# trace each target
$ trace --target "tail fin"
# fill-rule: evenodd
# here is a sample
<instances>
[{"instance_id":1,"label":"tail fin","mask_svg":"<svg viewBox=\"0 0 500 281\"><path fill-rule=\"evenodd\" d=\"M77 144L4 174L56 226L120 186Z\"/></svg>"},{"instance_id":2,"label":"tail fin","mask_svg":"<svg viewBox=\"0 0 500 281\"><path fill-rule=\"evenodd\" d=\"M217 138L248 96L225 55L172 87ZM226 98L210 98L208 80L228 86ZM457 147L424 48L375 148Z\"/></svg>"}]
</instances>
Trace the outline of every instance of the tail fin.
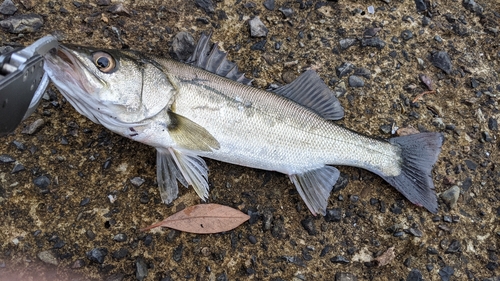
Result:
<instances>
[{"instance_id":1,"label":"tail fin","mask_svg":"<svg viewBox=\"0 0 500 281\"><path fill-rule=\"evenodd\" d=\"M400 175L393 177L389 177L381 175L385 180L393 186L409 200L416 205L424 207L432 213L436 213L438 209L437 201L432 178L432 168L438 158L444 138L441 133L431 132L391 138L389 142L402 148L401 156L402 162Z\"/></svg>"}]
</instances>

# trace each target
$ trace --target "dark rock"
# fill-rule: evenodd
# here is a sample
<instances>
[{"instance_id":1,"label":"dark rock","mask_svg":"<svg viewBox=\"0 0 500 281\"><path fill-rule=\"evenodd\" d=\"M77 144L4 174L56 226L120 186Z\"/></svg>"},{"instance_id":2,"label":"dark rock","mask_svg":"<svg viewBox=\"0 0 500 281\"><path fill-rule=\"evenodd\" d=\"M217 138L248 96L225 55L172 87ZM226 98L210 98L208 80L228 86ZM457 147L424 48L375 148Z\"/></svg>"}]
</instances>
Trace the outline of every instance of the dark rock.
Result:
<instances>
[{"instance_id":1,"label":"dark rock","mask_svg":"<svg viewBox=\"0 0 500 281\"><path fill-rule=\"evenodd\" d=\"M451 276L454 274L454 270L453 267L448 266L444 266L446 267L441 268L438 273L441 278L442 281L449 281Z\"/></svg>"},{"instance_id":2,"label":"dark rock","mask_svg":"<svg viewBox=\"0 0 500 281\"><path fill-rule=\"evenodd\" d=\"M11 163L16 161L13 157L7 154L1 154L0 157L0 163L4 164Z\"/></svg>"},{"instance_id":3,"label":"dark rock","mask_svg":"<svg viewBox=\"0 0 500 281\"><path fill-rule=\"evenodd\" d=\"M438 253L438 251L433 247L428 247L427 249L427 253L433 255L437 255Z\"/></svg>"},{"instance_id":4,"label":"dark rock","mask_svg":"<svg viewBox=\"0 0 500 281\"><path fill-rule=\"evenodd\" d=\"M498 123L497 119L496 119L492 117L491 116L488 120L488 128L493 131L498 131Z\"/></svg>"},{"instance_id":5,"label":"dark rock","mask_svg":"<svg viewBox=\"0 0 500 281\"><path fill-rule=\"evenodd\" d=\"M90 198L89 197L85 197L85 198L81 200L80 205L81 206L85 206L90 202Z\"/></svg>"},{"instance_id":6,"label":"dark rock","mask_svg":"<svg viewBox=\"0 0 500 281\"><path fill-rule=\"evenodd\" d=\"M317 231L315 227L314 220L311 216L307 216L306 218L301 221L301 224L308 233L310 235L316 235L317 233Z\"/></svg>"},{"instance_id":7,"label":"dark rock","mask_svg":"<svg viewBox=\"0 0 500 281\"><path fill-rule=\"evenodd\" d=\"M43 119L38 119L23 129L21 133L30 135L34 134L41 128L42 128L45 123Z\"/></svg>"},{"instance_id":8,"label":"dark rock","mask_svg":"<svg viewBox=\"0 0 500 281\"><path fill-rule=\"evenodd\" d=\"M87 258L92 262L98 263L101 264L103 263L105 258L108 253L108 250L105 248L94 248L86 253Z\"/></svg>"},{"instance_id":9,"label":"dark rock","mask_svg":"<svg viewBox=\"0 0 500 281\"><path fill-rule=\"evenodd\" d=\"M16 174L20 172L25 170L25 169L24 165L20 164L21 163L16 163L11 172L11 174Z\"/></svg>"},{"instance_id":10,"label":"dark rock","mask_svg":"<svg viewBox=\"0 0 500 281\"><path fill-rule=\"evenodd\" d=\"M336 263L347 264L351 262L344 257L340 255L338 255L333 257L329 260L333 263Z\"/></svg>"},{"instance_id":11,"label":"dark rock","mask_svg":"<svg viewBox=\"0 0 500 281\"><path fill-rule=\"evenodd\" d=\"M465 160L465 163L466 165L469 169L474 171L474 169L475 171L478 165L476 163L471 160L467 160L469 159Z\"/></svg>"},{"instance_id":12,"label":"dark rock","mask_svg":"<svg viewBox=\"0 0 500 281\"><path fill-rule=\"evenodd\" d=\"M178 263L182 260L183 248L183 244L180 244L174 249L172 257L173 260Z\"/></svg>"},{"instance_id":13,"label":"dark rock","mask_svg":"<svg viewBox=\"0 0 500 281\"><path fill-rule=\"evenodd\" d=\"M266 37L269 31L262 21L260 20L261 19L257 16L252 19L248 21L248 22L250 29L250 35L255 38L258 37Z\"/></svg>"},{"instance_id":14,"label":"dark rock","mask_svg":"<svg viewBox=\"0 0 500 281\"><path fill-rule=\"evenodd\" d=\"M401 34L401 38L405 41L407 41L413 38L413 33L409 30L403 30Z\"/></svg>"},{"instance_id":15,"label":"dark rock","mask_svg":"<svg viewBox=\"0 0 500 281\"><path fill-rule=\"evenodd\" d=\"M426 267L427 271L430 272L434 269L434 265L430 264L427 264Z\"/></svg>"},{"instance_id":16,"label":"dark rock","mask_svg":"<svg viewBox=\"0 0 500 281\"><path fill-rule=\"evenodd\" d=\"M360 77L354 75L350 75L352 76L349 76L348 82L351 87L363 87L364 85L364 80Z\"/></svg>"},{"instance_id":17,"label":"dark rock","mask_svg":"<svg viewBox=\"0 0 500 281\"><path fill-rule=\"evenodd\" d=\"M459 197L460 193L460 188L456 185L445 191L440 195L443 200L448 206L451 209L455 207Z\"/></svg>"},{"instance_id":18,"label":"dark rock","mask_svg":"<svg viewBox=\"0 0 500 281\"><path fill-rule=\"evenodd\" d=\"M487 269L491 271L495 271L499 266L498 262L491 262L490 260L486 266ZM500 280L500 277L497 277L499 278L493 281L497 281Z\"/></svg>"},{"instance_id":19,"label":"dark rock","mask_svg":"<svg viewBox=\"0 0 500 281\"><path fill-rule=\"evenodd\" d=\"M286 7L280 7L279 10L286 18L288 18L294 14L294 12L292 8Z\"/></svg>"},{"instance_id":20,"label":"dark rock","mask_svg":"<svg viewBox=\"0 0 500 281\"><path fill-rule=\"evenodd\" d=\"M443 51L439 51L432 55L431 61L434 66L444 71L445 73L450 74L452 69L452 65L451 60L447 52Z\"/></svg>"},{"instance_id":21,"label":"dark rock","mask_svg":"<svg viewBox=\"0 0 500 281\"><path fill-rule=\"evenodd\" d=\"M478 80L474 78L471 78L471 86L473 89L478 87L480 84Z\"/></svg>"},{"instance_id":22,"label":"dark rock","mask_svg":"<svg viewBox=\"0 0 500 281\"><path fill-rule=\"evenodd\" d=\"M194 51L195 47L195 43L193 38L191 34L185 31L177 33L173 40L172 44L172 48L173 58L174 58L181 61L185 61L191 56Z\"/></svg>"},{"instance_id":23,"label":"dark rock","mask_svg":"<svg viewBox=\"0 0 500 281\"><path fill-rule=\"evenodd\" d=\"M42 176L36 177L33 181L34 184L40 189L40 193L42 194L46 194L49 193L49 189L48 188L51 182L49 178L47 176L43 175Z\"/></svg>"},{"instance_id":24,"label":"dark rock","mask_svg":"<svg viewBox=\"0 0 500 281\"><path fill-rule=\"evenodd\" d=\"M331 245L327 245L321 250L320 257L323 257L329 253L334 247Z\"/></svg>"},{"instance_id":25,"label":"dark rock","mask_svg":"<svg viewBox=\"0 0 500 281\"><path fill-rule=\"evenodd\" d=\"M344 62L343 64L336 68L336 73L339 79L340 78L341 78L348 75L349 74L354 70L354 65L348 62Z\"/></svg>"},{"instance_id":26,"label":"dark rock","mask_svg":"<svg viewBox=\"0 0 500 281\"><path fill-rule=\"evenodd\" d=\"M452 220L451 216L445 215L443 217L443 221L449 223L453 222L452 221Z\"/></svg>"},{"instance_id":27,"label":"dark rock","mask_svg":"<svg viewBox=\"0 0 500 281\"><path fill-rule=\"evenodd\" d=\"M248 239L251 244L256 244L257 242L257 240L255 236L251 235L250 236L249 234Z\"/></svg>"},{"instance_id":28,"label":"dark rock","mask_svg":"<svg viewBox=\"0 0 500 281\"><path fill-rule=\"evenodd\" d=\"M330 222L340 222L342 218L342 212L341 208L334 208L332 209L328 209L326 210L325 221Z\"/></svg>"},{"instance_id":29,"label":"dark rock","mask_svg":"<svg viewBox=\"0 0 500 281\"><path fill-rule=\"evenodd\" d=\"M97 0L97 5L100 6L109 6L111 4L111 0Z\"/></svg>"},{"instance_id":30,"label":"dark rock","mask_svg":"<svg viewBox=\"0 0 500 281\"><path fill-rule=\"evenodd\" d=\"M470 11L475 13L477 15L482 15L484 11L484 9L481 5L477 4L474 0L463 0L463 6Z\"/></svg>"},{"instance_id":31,"label":"dark rock","mask_svg":"<svg viewBox=\"0 0 500 281\"><path fill-rule=\"evenodd\" d=\"M271 11L273 11L275 8L275 0L265 0L263 4L265 8Z\"/></svg>"},{"instance_id":32,"label":"dark rock","mask_svg":"<svg viewBox=\"0 0 500 281\"><path fill-rule=\"evenodd\" d=\"M22 142L15 140L11 143L19 150L22 151L26 150L26 147Z\"/></svg>"},{"instance_id":33,"label":"dark rock","mask_svg":"<svg viewBox=\"0 0 500 281\"><path fill-rule=\"evenodd\" d=\"M459 241L455 239L453 239L445 252L446 253L456 253L461 251L461 245Z\"/></svg>"},{"instance_id":34,"label":"dark rock","mask_svg":"<svg viewBox=\"0 0 500 281\"><path fill-rule=\"evenodd\" d=\"M337 181L332 189L331 193L334 193L339 191L343 189L348 185L349 181L349 175L346 174L341 172Z\"/></svg>"},{"instance_id":35,"label":"dark rock","mask_svg":"<svg viewBox=\"0 0 500 281\"><path fill-rule=\"evenodd\" d=\"M427 10L427 6L424 0L415 0L415 2L416 8L418 12L423 12Z\"/></svg>"},{"instance_id":36,"label":"dark rock","mask_svg":"<svg viewBox=\"0 0 500 281\"><path fill-rule=\"evenodd\" d=\"M382 28L366 28L363 33L363 37L366 38L372 38L376 36L377 34L381 29Z\"/></svg>"},{"instance_id":37,"label":"dark rock","mask_svg":"<svg viewBox=\"0 0 500 281\"><path fill-rule=\"evenodd\" d=\"M127 241L127 235L123 233L118 233L120 234L116 234L113 238L114 241L119 242L123 242Z\"/></svg>"},{"instance_id":38,"label":"dark rock","mask_svg":"<svg viewBox=\"0 0 500 281\"><path fill-rule=\"evenodd\" d=\"M361 41L361 46L364 47L375 47L379 49L383 49L384 48L386 44L383 40L378 37L375 37L371 38L363 38Z\"/></svg>"},{"instance_id":39,"label":"dark rock","mask_svg":"<svg viewBox=\"0 0 500 281\"><path fill-rule=\"evenodd\" d=\"M145 279L147 277L148 273L148 268L143 258L142 257L138 257L136 261L136 278L141 281Z\"/></svg>"},{"instance_id":40,"label":"dark rock","mask_svg":"<svg viewBox=\"0 0 500 281\"><path fill-rule=\"evenodd\" d=\"M422 26L424 26L424 27L429 25L431 23L431 19L429 17L425 16L423 16L422 21Z\"/></svg>"},{"instance_id":41,"label":"dark rock","mask_svg":"<svg viewBox=\"0 0 500 281\"><path fill-rule=\"evenodd\" d=\"M0 6L0 13L6 15L12 15L17 11L17 7L15 5L12 1L13 0L5 0Z\"/></svg>"},{"instance_id":42,"label":"dark rock","mask_svg":"<svg viewBox=\"0 0 500 281\"><path fill-rule=\"evenodd\" d=\"M344 38L339 41L339 43L341 50L345 50L355 45L358 41L358 39L354 38Z\"/></svg>"},{"instance_id":43,"label":"dark rock","mask_svg":"<svg viewBox=\"0 0 500 281\"><path fill-rule=\"evenodd\" d=\"M417 269L412 269L407 277L406 281L422 281L423 279L421 272Z\"/></svg>"},{"instance_id":44,"label":"dark rock","mask_svg":"<svg viewBox=\"0 0 500 281\"><path fill-rule=\"evenodd\" d=\"M358 280L356 276L351 273L347 273L339 272L335 274L335 281L356 281Z\"/></svg>"},{"instance_id":45,"label":"dark rock","mask_svg":"<svg viewBox=\"0 0 500 281\"><path fill-rule=\"evenodd\" d=\"M196 22L207 25L208 24L210 23L209 19L208 19L204 17L198 17L197 19L196 17Z\"/></svg>"},{"instance_id":46,"label":"dark rock","mask_svg":"<svg viewBox=\"0 0 500 281\"><path fill-rule=\"evenodd\" d=\"M102 167L104 167L102 168L106 170L109 169L111 167L112 161L109 157L104 163Z\"/></svg>"},{"instance_id":47,"label":"dark rock","mask_svg":"<svg viewBox=\"0 0 500 281\"><path fill-rule=\"evenodd\" d=\"M118 3L108 8L108 12L110 12L110 13L122 16L130 16L131 14L127 8L125 7L123 3Z\"/></svg>"},{"instance_id":48,"label":"dark rock","mask_svg":"<svg viewBox=\"0 0 500 281\"><path fill-rule=\"evenodd\" d=\"M369 69L360 67L355 69L353 74L357 76L361 76L367 78L367 79L371 79L371 71Z\"/></svg>"},{"instance_id":49,"label":"dark rock","mask_svg":"<svg viewBox=\"0 0 500 281\"><path fill-rule=\"evenodd\" d=\"M212 0L195 0L195 5L204 11L205 13L210 14L215 12L215 9L214 4Z\"/></svg>"},{"instance_id":50,"label":"dark rock","mask_svg":"<svg viewBox=\"0 0 500 281\"><path fill-rule=\"evenodd\" d=\"M264 40L260 41L254 44L249 48L252 50L256 50L265 51L265 46L267 42L267 40Z\"/></svg>"},{"instance_id":51,"label":"dark rock","mask_svg":"<svg viewBox=\"0 0 500 281\"><path fill-rule=\"evenodd\" d=\"M129 253L128 249L124 248L120 248L120 249L113 252L112 255L113 258L118 260L126 257L130 254Z\"/></svg>"}]
</instances>

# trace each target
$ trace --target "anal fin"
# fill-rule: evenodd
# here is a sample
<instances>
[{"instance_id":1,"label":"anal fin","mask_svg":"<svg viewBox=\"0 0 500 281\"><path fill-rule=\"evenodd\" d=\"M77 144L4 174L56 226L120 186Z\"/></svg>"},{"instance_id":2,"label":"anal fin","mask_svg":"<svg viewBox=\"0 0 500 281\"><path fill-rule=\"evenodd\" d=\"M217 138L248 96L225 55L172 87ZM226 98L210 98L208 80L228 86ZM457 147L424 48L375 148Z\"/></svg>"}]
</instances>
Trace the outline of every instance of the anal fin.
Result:
<instances>
[{"instance_id":1,"label":"anal fin","mask_svg":"<svg viewBox=\"0 0 500 281\"><path fill-rule=\"evenodd\" d=\"M344 114L344 110L339 101L334 94L317 74L314 70L307 70L291 83L283 86L273 91L275 93L283 96L313 111L325 119L330 120L337 120L343 118Z\"/></svg>"},{"instance_id":2,"label":"anal fin","mask_svg":"<svg viewBox=\"0 0 500 281\"><path fill-rule=\"evenodd\" d=\"M301 174L288 175L296 187L298 192L313 215L319 214L326 215L326 209L330 193L340 174L339 170L331 166L324 166L324 167L306 172Z\"/></svg>"}]
</instances>

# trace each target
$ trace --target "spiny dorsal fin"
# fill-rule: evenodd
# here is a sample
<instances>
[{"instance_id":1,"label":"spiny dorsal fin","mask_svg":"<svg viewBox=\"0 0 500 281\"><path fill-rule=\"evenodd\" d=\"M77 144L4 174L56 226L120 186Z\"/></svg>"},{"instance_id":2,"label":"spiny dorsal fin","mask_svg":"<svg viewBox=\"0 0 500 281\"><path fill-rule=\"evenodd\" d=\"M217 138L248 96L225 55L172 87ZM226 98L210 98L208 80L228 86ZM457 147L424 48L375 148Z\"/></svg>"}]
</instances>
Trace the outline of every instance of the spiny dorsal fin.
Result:
<instances>
[{"instance_id":1,"label":"spiny dorsal fin","mask_svg":"<svg viewBox=\"0 0 500 281\"><path fill-rule=\"evenodd\" d=\"M344 114L344 110L339 101L334 94L317 74L314 70L308 70L300 75L296 80L273 91L275 93L284 96L313 111L325 119L330 120L337 120L343 118Z\"/></svg>"},{"instance_id":2,"label":"spiny dorsal fin","mask_svg":"<svg viewBox=\"0 0 500 281\"><path fill-rule=\"evenodd\" d=\"M219 49L217 44L214 44L210 42L211 33L207 35L203 32L193 53L186 62L187 63L232 80L249 85L252 83L252 79L246 78L243 73L239 72L237 65L233 62L226 60L227 53Z\"/></svg>"},{"instance_id":3,"label":"spiny dorsal fin","mask_svg":"<svg viewBox=\"0 0 500 281\"><path fill-rule=\"evenodd\" d=\"M199 151L211 151L214 149L220 149L220 144L206 129L185 117L177 114L169 110L168 115L170 119L170 125L168 126L169 134L179 147L190 150Z\"/></svg>"}]
</instances>

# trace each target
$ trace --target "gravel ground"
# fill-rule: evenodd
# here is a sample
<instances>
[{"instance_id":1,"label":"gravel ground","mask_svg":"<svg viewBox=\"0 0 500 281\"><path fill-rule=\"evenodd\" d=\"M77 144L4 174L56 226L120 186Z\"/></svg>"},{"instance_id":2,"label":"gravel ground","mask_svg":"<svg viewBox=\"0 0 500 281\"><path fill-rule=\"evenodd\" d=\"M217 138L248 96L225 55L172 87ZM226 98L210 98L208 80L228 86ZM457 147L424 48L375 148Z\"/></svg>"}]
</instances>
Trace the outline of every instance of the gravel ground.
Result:
<instances>
[{"instance_id":1,"label":"gravel ground","mask_svg":"<svg viewBox=\"0 0 500 281\"><path fill-rule=\"evenodd\" d=\"M425 131L442 131L446 139L433 175L437 191L440 195L440 210L436 215L414 206L380 178L359 168L341 167L342 179L331 196L327 217L312 217L292 185L284 175L236 166L209 160L211 191L209 201L237 208L250 215L251 219L235 230L218 235L194 235L166 229L142 233L138 230L200 200L192 189L182 189L179 198L167 207L161 203L156 184L155 149L118 136L80 116L52 86L38 110L12 134L0 140L0 280L382 280L500 280L499 256L500 240L499 98L500 94L500 2L484 0L424 0L254 1L113 1L105 0L87 1L5 0L0 6L0 36L3 46L26 45L47 34L55 34L62 42L108 48L129 48L164 56L179 55L172 51L173 37L183 30L198 38L201 32L213 30L213 37L258 87L265 88L290 82L308 67L313 67L338 95L346 111L346 117L338 123L364 134L388 138L395 127ZM386 266L380 262L389 248L395 255ZM433 94L418 95L431 89L422 81L432 81Z\"/></svg>"}]
</instances>

